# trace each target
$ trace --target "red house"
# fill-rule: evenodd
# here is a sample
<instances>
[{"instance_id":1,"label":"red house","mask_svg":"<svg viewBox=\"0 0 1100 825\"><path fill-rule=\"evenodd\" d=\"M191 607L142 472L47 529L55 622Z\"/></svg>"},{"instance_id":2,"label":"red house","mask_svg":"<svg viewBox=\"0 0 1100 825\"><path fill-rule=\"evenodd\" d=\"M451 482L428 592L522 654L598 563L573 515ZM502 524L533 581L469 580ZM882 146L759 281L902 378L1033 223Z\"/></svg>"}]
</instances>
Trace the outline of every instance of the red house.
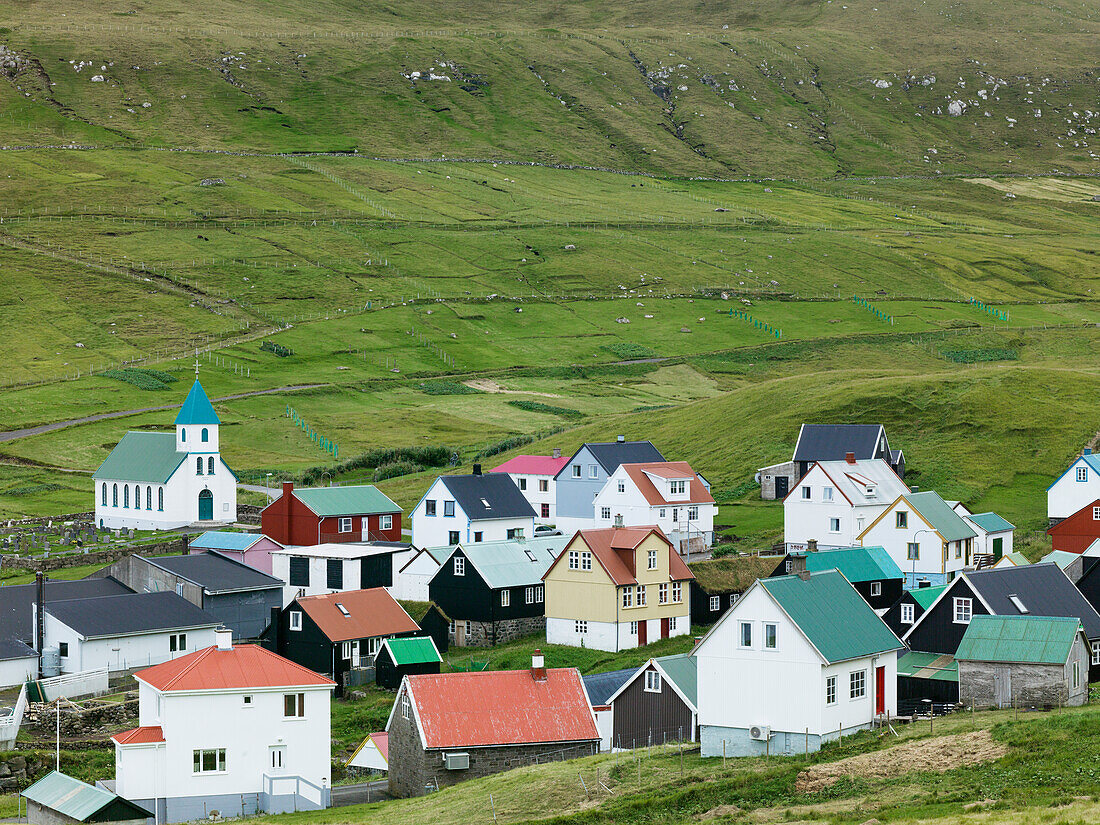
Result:
<instances>
[{"instance_id":1,"label":"red house","mask_svg":"<svg viewBox=\"0 0 1100 825\"><path fill-rule=\"evenodd\" d=\"M401 542L401 508L372 485L294 489L293 482L284 482L282 495L261 511L262 533L284 545L309 546L326 543L373 541Z\"/></svg>"},{"instance_id":2,"label":"red house","mask_svg":"<svg viewBox=\"0 0 1100 825\"><path fill-rule=\"evenodd\" d=\"M1051 536L1053 549L1081 554L1097 539L1100 538L1100 500L1099 498L1048 529L1047 533Z\"/></svg>"}]
</instances>

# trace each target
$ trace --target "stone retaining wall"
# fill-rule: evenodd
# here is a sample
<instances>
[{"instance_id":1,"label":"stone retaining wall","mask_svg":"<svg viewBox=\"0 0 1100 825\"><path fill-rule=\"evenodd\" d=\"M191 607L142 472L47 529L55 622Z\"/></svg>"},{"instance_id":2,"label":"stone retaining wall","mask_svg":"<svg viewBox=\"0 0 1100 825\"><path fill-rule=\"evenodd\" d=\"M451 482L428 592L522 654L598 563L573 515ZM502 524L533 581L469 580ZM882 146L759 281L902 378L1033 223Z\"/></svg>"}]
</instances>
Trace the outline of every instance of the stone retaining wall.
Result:
<instances>
[{"instance_id":1,"label":"stone retaining wall","mask_svg":"<svg viewBox=\"0 0 1100 825\"><path fill-rule=\"evenodd\" d=\"M138 701L135 697L119 703L96 701L85 702L79 710L62 700L60 723L62 737L88 737L101 736L106 738L108 733L138 720ZM30 703L24 715L22 727L35 735L51 738L56 735L57 726L56 703Z\"/></svg>"},{"instance_id":2,"label":"stone retaining wall","mask_svg":"<svg viewBox=\"0 0 1100 825\"><path fill-rule=\"evenodd\" d=\"M12 754L0 759L0 791L9 792L20 790L30 785L47 766L42 760L32 755L28 756Z\"/></svg>"}]
</instances>

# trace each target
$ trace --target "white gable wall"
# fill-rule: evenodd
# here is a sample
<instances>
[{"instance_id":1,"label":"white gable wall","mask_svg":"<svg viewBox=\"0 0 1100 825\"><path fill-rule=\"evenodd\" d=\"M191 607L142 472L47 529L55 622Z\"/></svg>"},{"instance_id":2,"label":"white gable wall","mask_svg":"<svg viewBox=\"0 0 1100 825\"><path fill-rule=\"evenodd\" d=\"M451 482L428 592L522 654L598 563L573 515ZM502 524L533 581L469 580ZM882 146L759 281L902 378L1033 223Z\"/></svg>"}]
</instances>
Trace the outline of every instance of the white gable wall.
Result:
<instances>
[{"instance_id":1,"label":"white gable wall","mask_svg":"<svg viewBox=\"0 0 1100 825\"><path fill-rule=\"evenodd\" d=\"M788 544L805 545L808 540L815 539L821 549L858 545L857 536L882 513L892 500L855 506L847 500L835 483L819 466L815 464L793 488L784 502L784 541ZM809 487L810 498L804 498L803 488ZM832 519L839 520L839 529L833 529ZM832 489L832 499L826 498L827 492Z\"/></svg>"},{"instance_id":2,"label":"white gable wall","mask_svg":"<svg viewBox=\"0 0 1100 825\"><path fill-rule=\"evenodd\" d=\"M469 518L441 479L436 479L412 513L412 542L418 548L447 546L452 544L450 532L458 532L458 543L475 542L475 534L480 533L482 542L508 540L508 530L522 530L525 537L532 538L535 518L531 517L473 520ZM446 502L454 502L454 516L445 516ZM435 501L435 516L427 515L427 501Z\"/></svg>"},{"instance_id":3,"label":"white gable wall","mask_svg":"<svg viewBox=\"0 0 1100 825\"><path fill-rule=\"evenodd\" d=\"M651 505L621 465L608 479L594 499L594 520L590 526L598 529L615 526L616 516L622 516L624 526L641 526L658 525L675 546L679 546L679 540L702 533L708 546L712 543L715 505L711 503L694 505L683 501ZM690 507L698 507L698 519L689 519ZM624 486L624 492L617 491L620 480Z\"/></svg>"},{"instance_id":4,"label":"white gable wall","mask_svg":"<svg viewBox=\"0 0 1100 825\"><path fill-rule=\"evenodd\" d=\"M1048 519L1063 519L1067 518L1100 497L1100 474L1090 466L1082 457L1078 457L1067 470L1048 490ZM1084 481L1077 481L1078 468L1084 469Z\"/></svg>"}]
</instances>

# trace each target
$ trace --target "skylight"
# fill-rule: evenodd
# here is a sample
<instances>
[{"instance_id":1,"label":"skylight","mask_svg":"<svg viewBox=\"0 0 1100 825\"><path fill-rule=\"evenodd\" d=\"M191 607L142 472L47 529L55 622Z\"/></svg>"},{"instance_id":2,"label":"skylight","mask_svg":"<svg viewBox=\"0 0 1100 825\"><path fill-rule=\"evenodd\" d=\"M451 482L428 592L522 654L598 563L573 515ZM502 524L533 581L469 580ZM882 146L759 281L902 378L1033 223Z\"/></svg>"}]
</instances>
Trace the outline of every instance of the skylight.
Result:
<instances>
[{"instance_id":1,"label":"skylight","mask_svg":"<svg viewBox=\"0 0 1100 825\"><path fill-rule=\"evenodd\" d=\"M1021 599L1015 594L1009 594L1008 598L1021 614L1025 614L1030 613L1028 609L1023 603Z\"/></svg>"},{"instance_id":2,"label":"skylight","mask_svg":"<svg viewBox=\"0 0 1100 825\"><path fill-rule=\"evenodd\" d=\"M534 553L529 549L525 549L525 553L531 562L535 562L536 560Z\"/></svg>"},{"instance_id":3,"label":"skylight","mask_svg":"<svg viewBox=\"0 0 1100 825\"><path fill-rule=\"evenodd\" d=\"M349 612L342 603L336 603L336 606L343 616L350 618L350 614Z\"/></svg>"},{"instance_id":4,"label":"skylight","mask_svg":"<svg viewBox=\"0 0 1100 825\"><path fill-rule=\"evenodd\" d=\"M489 502L485 498L481 498L482 503L486 509L491 509L491 506Z\"/></svg>"}]
</instances>

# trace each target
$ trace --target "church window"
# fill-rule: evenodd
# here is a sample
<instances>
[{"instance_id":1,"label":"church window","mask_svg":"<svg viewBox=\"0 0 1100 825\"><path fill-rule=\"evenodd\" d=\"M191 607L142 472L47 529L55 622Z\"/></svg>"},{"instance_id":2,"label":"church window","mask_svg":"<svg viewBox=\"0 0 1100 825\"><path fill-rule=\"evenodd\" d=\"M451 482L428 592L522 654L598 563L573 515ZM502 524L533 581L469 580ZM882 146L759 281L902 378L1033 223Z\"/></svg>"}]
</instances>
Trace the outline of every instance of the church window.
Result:
<instances>
[{"instance_id":1,"label":"church window","mask_svg":"<svg viewBox=\"0 0 1100 825\"><path fill-rule=\"evenodd\" d=\"M112 503L114 507L118 507L118 487L117 483L113 485L112 496Z\"/></svg>"},{"instance_id":2,"label":"church window","mask_svg":"<svg viewBox=\"0 0 1100 825\"><path fill-rule=\"evenodd\" d=\"M201 441L205 443L209 441L209 433L208 429L204 427L201 431Z\"/></svg>"},{"instance_id":3,"label":"church window","mask_svg":"<svg viewBox=\"0 0 1100 825\"><path fill-rule=\"evenodd\" d=\"M151 486L147 486L146 491L146 510L152 510L152 490Z\"/></svg>"},{"instance_id":4,"label":"church window","mask_svg":"<svg viewBox=\"0 0 1100 825\"><path fill-rule=\"evenodd\" d=\"M164 491L162 486L158 490L158 510L163 511L164 507Z\"/></svg>"},{"instance_id":5,"label":"church window","mask_svg":"<svg viewBox=\"0 0 1100 825\"><path fill-rule=\"evenodd\" d=\"M213 456L208 457L207 472L210 476L214 474L214 469L215 465Z\"/></svg>"},{"instance_id":6,"label":"church window","mask_svg":"<svg viewBox=\"0 0 1100 825\"><path fill-rule=\"evenodd\" d=\"M129 505L129 485L123 485L123 507L128 509Z\"/></svg>"},{"instance_id":7,"label":"church window","mask_svg":"<svg viewBox=\"0 0 1100 825\"><path fill-rule=\"evenodd\" d=\"M103 482L101 490L101 500L102 506L107 506L108 497L107 490L107 484Z\"/></svg>"},{"instance_id":8,"label":"church window","mask_svg":"<svg viewBox=\"0 0 1100 825\"><path fill-rule=\"evenodd\" d=\"M180 432L181 436L181 441L186 442L186 428L181 428Z\"/></svg>"},{"instance_id":9,"label":"church window","mask_svg":"<svg viewBox=\"0 0 1100 825\"><path fill-rule=\"evenodd\" d=\"M196 475L203 475L203 460L201 456L196 458Z\"/></svg>"}]
</instances>

